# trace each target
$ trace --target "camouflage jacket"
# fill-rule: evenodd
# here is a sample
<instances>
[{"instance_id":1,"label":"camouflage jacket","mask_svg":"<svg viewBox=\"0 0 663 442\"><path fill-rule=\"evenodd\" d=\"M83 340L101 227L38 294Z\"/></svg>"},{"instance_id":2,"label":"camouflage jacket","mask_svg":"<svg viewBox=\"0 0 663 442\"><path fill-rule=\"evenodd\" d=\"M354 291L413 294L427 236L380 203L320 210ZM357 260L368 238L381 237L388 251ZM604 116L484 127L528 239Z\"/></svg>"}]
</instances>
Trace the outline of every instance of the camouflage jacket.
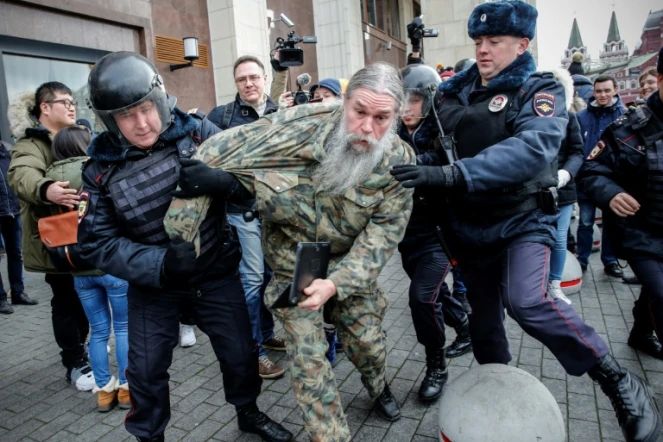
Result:
<instances>
[{"instance_id":1,"label":"camouflage jacket","mask_svg":"<svg viewBox=\"0 0 663 442\"><path fill-rule=\"evenodd\" d=\"M330 242L332 256L328 277L335 283L338 299L344 299L354 294L367 293L375 287L377 277L402 238L412 210L412 190L403 188L387 171L395 164L415 164L414 151L397 137L379 165L360 186L348 190L344 195L332 196L317 192L311 177L315 167L325 155L323 141L343 115L342 108L335 104L327 105L318 104L296 107L266 116L253 123L222 132L202 144L195 156L215 168L221 168L235 175L246 189L255 195L262 222L262 245L266 260L275 273L276 286L291 281L294 269L297 242L324 241ZM185 200L174 199L165 220L166 229L172 238L179 237L198 244L198 228L211 202L207 196Z\"/></svg>"}]
</instances>

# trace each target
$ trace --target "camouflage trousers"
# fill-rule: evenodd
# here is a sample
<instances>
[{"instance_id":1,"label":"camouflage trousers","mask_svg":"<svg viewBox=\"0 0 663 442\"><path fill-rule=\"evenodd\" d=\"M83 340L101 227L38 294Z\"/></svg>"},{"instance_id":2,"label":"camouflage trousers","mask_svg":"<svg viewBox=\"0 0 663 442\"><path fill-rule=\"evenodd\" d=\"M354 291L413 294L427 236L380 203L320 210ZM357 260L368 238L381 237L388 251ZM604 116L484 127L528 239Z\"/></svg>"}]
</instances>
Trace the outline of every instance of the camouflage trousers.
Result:
<instances>
[{"instance_id":1,"label":"camouflage trousers","mask_svg":"<svg viewBox=\"0 0 663 442\"><path fill-rule=\"evenodd\" d=\"M324 331L322 310L316 311L295 307L273 310L274 314L283 322L286 339L286 349L292 363L290 367L292 388L304 417L305 427L312 441L327 442L345 442L351 440L350 430L345 417L332 367L325 356L328 346ZM386 380L386 341L382 328L383 319L387 306L386 296L380 288L376 288L370 293L352 296L342 301L332 298L333 302L328 303L325 308L332 307L332 318L338 330L338 337L348 358L357 368L361 374L361 379L371 398L375 399L384 389ZM269 295L274 291L268 290L265 299L267 305L271 305L277 297Z\"/></svg>"}]
</instances>

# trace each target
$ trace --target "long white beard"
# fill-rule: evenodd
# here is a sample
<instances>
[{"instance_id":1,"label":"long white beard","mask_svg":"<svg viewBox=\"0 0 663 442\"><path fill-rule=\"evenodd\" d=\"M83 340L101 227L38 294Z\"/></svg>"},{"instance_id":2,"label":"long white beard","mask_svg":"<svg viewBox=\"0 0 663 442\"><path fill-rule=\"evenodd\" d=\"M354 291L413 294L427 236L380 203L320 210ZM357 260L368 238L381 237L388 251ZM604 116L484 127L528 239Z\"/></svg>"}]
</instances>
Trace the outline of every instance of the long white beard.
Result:
<instances>
[{"instance_id":1,"label":"long white beard","mask_svg":"<svg viewBox=\"0 0 663 442\"><path fill-rule=\"evenodd\" d=\"M313 178L318 185L318 190L331 195L339 195L356 186L368 178L369 174L380 164L387 149L392 143L393 137L396 136L394 126L379 141L372 137L353 134L348 133L345 116L342 116L339 123L331 132L325 142L326 156L315 170ZM360 145L358 141L366 141L368 146Z\"/></svg>"}]
</instances>

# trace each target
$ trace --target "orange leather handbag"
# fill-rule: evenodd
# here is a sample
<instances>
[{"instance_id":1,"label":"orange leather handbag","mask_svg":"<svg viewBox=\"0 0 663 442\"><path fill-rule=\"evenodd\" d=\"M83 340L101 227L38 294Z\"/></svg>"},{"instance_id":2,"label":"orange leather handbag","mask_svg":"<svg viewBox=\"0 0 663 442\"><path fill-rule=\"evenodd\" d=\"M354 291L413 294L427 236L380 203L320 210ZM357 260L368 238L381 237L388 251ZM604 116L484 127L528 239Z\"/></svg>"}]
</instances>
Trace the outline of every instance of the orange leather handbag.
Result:
<instances>
[{"instance_id":1,"label":"orange leather handbag","mask_svg":"<svg viewBox=\"0 0 663 442\"><path fill-rule=\"evenodd\" d=\"M93 267L80 258L80 253L77 241L78 219L78 212L74 210L42 218L38 222L38 228L41 240L48 252L51 260L58 271L77 271L94 269Z\"/></svg>"}]
</instances>

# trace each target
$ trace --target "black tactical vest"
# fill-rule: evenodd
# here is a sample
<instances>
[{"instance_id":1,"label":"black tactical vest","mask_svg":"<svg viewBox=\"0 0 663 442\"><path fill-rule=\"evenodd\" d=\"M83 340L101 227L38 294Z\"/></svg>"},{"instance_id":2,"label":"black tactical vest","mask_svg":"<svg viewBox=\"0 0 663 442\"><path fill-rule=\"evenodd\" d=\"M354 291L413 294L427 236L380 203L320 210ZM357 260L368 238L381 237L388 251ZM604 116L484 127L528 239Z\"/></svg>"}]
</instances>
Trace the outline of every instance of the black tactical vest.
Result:
<instances>
[{"instance_id":1,"label":"black tactical vest","mask_svg":"<svg viewBox=\"0 0 663 442\"><path fill-rule=\"evenodd\" d=\"M520 106L520 89L504 91L478 91L471 94L471 105L465 106L457 96L446 96L438 114L447 135L451 135L454 140L456 156L460 159L474 157L485 149L512 136L510 123L507 119L507 113L515 106ZM547 166L536 176L526 183L483 192L470 193L450 201L459 215L467 217L475 216L501 218L532 210L538 206L537 196L541 189L557 186L557 159L553 163ZM514 168L519 165L514 163Z\"/></svg>"},{"instance_id":2,"label":"black tactical vest","mask_svg":"<svg viewBox=\"0 0 663 442\"><path fill-rule=\"evenodd\" d=\"M169 144L136 161L127 160L122 167L109 174L105 184L111 196L117 216L121 221L124 235L136 242L147 245L166 245L170 240L163 225L163 220L172 200L171 192L175 190L178 183L180 166L179 157L189 157L192 152L188 149L177 151L180 147ZM201 226L201 246L200 255L217 246L224 240L218 233L218 221L214 215L206 216Z\"/></svg>"}]
</instances>

